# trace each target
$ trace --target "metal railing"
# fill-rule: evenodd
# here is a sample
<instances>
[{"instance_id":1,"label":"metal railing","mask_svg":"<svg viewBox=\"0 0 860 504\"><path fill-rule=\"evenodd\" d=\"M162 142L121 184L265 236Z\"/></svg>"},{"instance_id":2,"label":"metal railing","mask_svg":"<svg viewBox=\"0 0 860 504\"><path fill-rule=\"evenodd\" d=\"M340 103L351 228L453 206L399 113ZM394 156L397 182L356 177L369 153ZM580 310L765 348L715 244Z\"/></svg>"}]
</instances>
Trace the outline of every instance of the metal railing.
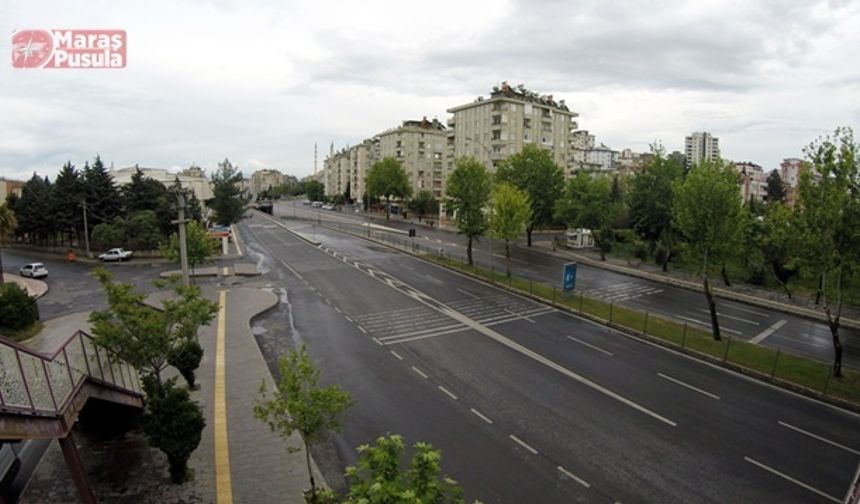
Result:
<instances>
[{"instance_id":1,"label":"metal railing","mask_svg":"<svg viewBox=\"0 0 860 504\"><path fill-rule=\"evenodd\" d=\"M27 347L8 340L0 340L0 412L10 412L46 416L58 416L64 412L83 383L88 380L109 386L136 395L142 395L139 374L129 365L118 358L114 352L96 345L92 337L82 331L78 331L70 337L51 355L42 354Z\"/></svg>"}]
</instances>

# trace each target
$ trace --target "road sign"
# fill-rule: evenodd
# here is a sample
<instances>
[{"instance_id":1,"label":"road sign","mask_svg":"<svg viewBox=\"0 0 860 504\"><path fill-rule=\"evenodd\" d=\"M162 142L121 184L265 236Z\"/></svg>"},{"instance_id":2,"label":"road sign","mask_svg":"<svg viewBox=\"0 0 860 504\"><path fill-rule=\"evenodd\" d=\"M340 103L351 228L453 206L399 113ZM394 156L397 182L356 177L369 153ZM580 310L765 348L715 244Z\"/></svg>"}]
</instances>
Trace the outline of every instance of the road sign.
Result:
<instances>
[{"instance_id":1,"label":"road sign","mask_svg":"<svg viewBox=\"0 0 860 504\"><path fill-rule=\"evenodd\" d=\"M567 263L564 265L563 276L563 291L571 291L575 289L576 278L577 268L577 263Z\"/></svg>"}]
</instances>

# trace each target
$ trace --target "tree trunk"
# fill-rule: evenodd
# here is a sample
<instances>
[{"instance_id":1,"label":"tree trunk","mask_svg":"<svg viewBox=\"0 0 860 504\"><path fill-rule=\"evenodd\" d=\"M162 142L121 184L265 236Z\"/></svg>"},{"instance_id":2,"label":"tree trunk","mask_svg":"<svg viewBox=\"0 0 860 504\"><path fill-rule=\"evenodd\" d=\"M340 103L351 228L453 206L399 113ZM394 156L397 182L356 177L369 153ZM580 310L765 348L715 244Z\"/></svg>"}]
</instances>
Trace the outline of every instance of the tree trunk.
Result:
<instances>
[{"instance_id":1,"label":"tree trunk","mask_svg":"<svg viewBox=\"0 0 860 504\"><path fill-rule=\"evenodd\" d=\"M834 319L830 319L830 315L828 310L828 323L831 333L834 349L833 377L838 378L842 378L842 361L843 347L840 340L838 331L840 326L839 316Z\"/></svg>"},{"instance_id":2,"label":"tree trunk","mask_svg":"<svg viewBox=\"0 0 860 504\"><path fill-rule=\"evenodd\" d=\"M2 248L0 248L0 284L1 286L4 282L3 270L2 255Z\"/></svg>"},{"instance_id":3,"label":"tree trunk","mask_svg":"<svg viewBox=\"0 0 860 504\"><path fill-rule=\"evenodd\" d=\"M467 245L467 249L468 265L473 265L472 248L473 241L473 237L469 235Z\"/></svg>"},{"instance_id":4,"label":"tree trunk","mask_svg":"<svg viewBox=\"0 0 860 504\"><path fill-rule=\"evenodd\" d=\"M390 218L390 197L386 196L386 220L387 222Z\"/></svg>"},{"instance_id":5,"label":"tree trunk","mask_svg":"<svg viewBox=\"0 0 860 504\"><path fill-rule=\"evenodd\" d=\"M532 246L532 238L533 224L529 224L526 229L527 235L527 246L530 247Z\"/></svg>"},{"instance_id":6,"label":"tree trunk","mask_svg":"<svg viewBox=\"0 0 860 504\"><path fill-rule=\"evenodd\" d=\"M730 279L729 279L725 264L723 263L721 267L721 275L725 286L730 287L731 285Z\"/></svg>"},{"instance_id":7,"label":"tree trunk","mask_svg":"<svg viewBox=\"0 0 860 504\"><path fill-rule=\"evenodd\" d=\"M708 278L707 273L704 278L703 285L704 292L709 309L712 327L712 333L715 341L720 341L721 339L719 324L716 309L715 301L710 288L709 278Z\"/></svg>"},{"instance_id":8,"label":"tree trunk","mask_svg":"<svg viewBox=\"0 0 860 504\"><path fill-rule=\"evenodd\" d=\"M506 267L506 274L509 279L511 276L511 255L510 242L507 238L505 241Z\"/></svg>"},{"instance_id":9,"label":"tree trunk","mask_svg":"<svg viewBox=\"0 0 860 504\"><path fill-rule=\"evenodd\" d=\"M309 447L303 436L302 437L304 444L306 455L306 463L310 481L311 487L311 502L315 503L317 500L317 494L315 482L315 479L313 475L309 450Z\"/></svg>"},{"instance_id":10,"label":"tree trunk","mask_svg":"<svg viewBox=\"0 0 860 504\"><path fill-rule=\"evenodd\" d=\"M821 298L823 292L824 284L824 274L822 273L819 278L818 289L817 287L815 302L816 307L820 304Z\"/></svg>"},{"instance_id":11,"label":"tree trunk","mask_svg":"<svg viewBox=\"0 0 860 504\"><path fill-rule=\"evenodd\" d=\"M787 295L789 300L792 300L792 295L791 291L787 288L787 283L782 281L776 270L776 266L773 264L771 269L775 279Z\"/></svg>"}]
</instances>

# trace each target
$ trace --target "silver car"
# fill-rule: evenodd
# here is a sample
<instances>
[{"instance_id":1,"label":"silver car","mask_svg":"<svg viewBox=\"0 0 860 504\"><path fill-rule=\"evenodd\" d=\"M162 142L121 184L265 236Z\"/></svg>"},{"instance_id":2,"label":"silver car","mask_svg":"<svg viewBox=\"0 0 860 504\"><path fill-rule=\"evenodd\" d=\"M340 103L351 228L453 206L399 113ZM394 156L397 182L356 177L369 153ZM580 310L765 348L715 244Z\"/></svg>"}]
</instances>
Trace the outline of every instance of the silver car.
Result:
<instances>
[{"instance_id":1,"label":"silver car","mask_svg":"<svg viewBox=\"0 0 860 504\"><path fill-rule=\"evenodd\" d=\"M44 264L40 263L31 263L26 265L20 269L20 275L24 277L37 278L42 278L48 276L48 271Z\"/></svg>"}]
</instances>

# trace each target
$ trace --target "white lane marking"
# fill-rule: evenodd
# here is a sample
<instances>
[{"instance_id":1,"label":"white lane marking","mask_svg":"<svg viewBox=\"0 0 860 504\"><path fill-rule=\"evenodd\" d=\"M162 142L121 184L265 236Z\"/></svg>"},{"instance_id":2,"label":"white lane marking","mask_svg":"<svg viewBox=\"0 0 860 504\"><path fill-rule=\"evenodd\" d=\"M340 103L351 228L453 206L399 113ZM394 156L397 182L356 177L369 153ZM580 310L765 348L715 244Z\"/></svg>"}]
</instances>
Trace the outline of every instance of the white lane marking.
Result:
<instances>
[{"instance_id":1,"label":"white lane marking","mask_svg":"<svg viewBox=\"0 0 860 504\"><path fill-rule=\"evenodd\" d=\"M477 299L480 297L476 295L463 289L457 288L456 290L473 298Z\"/></svg>"},{"instance_id":2,"label":"white lane marking","mask_svg":"<svg viewBox=\"0 0 860 504\"><path fill-rule=\"evenodd\" d=\"M436 278L431 275L427 274L426 274L423 276L432 282L442 286L443 282L444 283L443 281Z\"/></svg>"},{"instance_id":3,"label":"white lane marking","mask_svg":"<svg viewBox=\"0 0 860 504\"><path fill-rule=\"evenodd\" d=\"M380 346L384 346L384 343L375 337L372 337L373 341L377 343Z\"/></svg>"},{"instance_id":4,"label":"white lane marking","mask_svg":"<svg viewBox=\"0 0 860 504\"><path fill-rule=\"evenodd\" d=\"M781 319L768 328L766 329L750 340L750 343L757 344L761 343L764 339L768 337L775 332L780 328L788 322L783 319Z\"/></svg>"},{"instance_id":5,"label":"white lane marking","mask_svg":"<svg viewBox=\"0 0 860 504\"><path fill-rule=\"evenodd\" d=\"M367 332L362 326L358 325L356 326L361 332L366 334Z\"/></svg>"},{"instance_id":6,"label":"white lane marking","mask_svg":"<svg viewBox=\"0 0 860 504\"><path fill-rule=\"evenodd\" d=\"M580 344L602 353L611 357L614 355L610 352L572 336L568 335L567 338Z\"/></svg>"},{"instance_id":7,"label":"white lane marking","mask_svg":"<svg viewBox=\"0 0 860 504\"><path fill-rule=\"evenodd\" d=\"M493 421L489 418L477 410L473 408L469 409L473 414L477 416L487 423L489 424L493 424Z\"/></svg>"},{"instance_id":8,"label":"white lane marking","mask_svg":"<svg viewBox=\"0 0 860 504\"><path fill-rule=\"evenodd\" d=\"M426 379L430 378L426 374L416 367L412 365L411 369L415 372L421 376L425 379Z\"/></svg>"},{"instance_id":9,"label":"white lane marking","mask_svg":"<svg viewBox=\"0 0 860 504\"><path fill-rule=\"evenodd\" d=\"M762 323L734 316L729 315L722 312L717 312L718 317L734 320L758 326ZM709 310L700 308L699 312L710 313Z\"/></svg>"},{"instance_id":10,"label":"white lane marking","mask_svg":"<svg viewBox=\"0 0 860 504\"><path fill-rule=\"evenodd\" d=\"M438 389L450 397L454 400L458 400L458 397L443 386L439 385Z\"/></svg>"},{"instance_id":11,"label":"white lane marking","mask_svg":"<svg viewBox=\"0 0 860 504\"><path fill-rule=\"evenodd\" d=\"M680 380L673 378L662 373L658 373L658 376L684 387L715 399L720 401L720 397L697 387L686 383Z\"/></svg>"},{"instance_id":12,"label":"white lane marking","mask_svg":"<svg viewBox=\"0 0 860 504\"><path fill-rule=\"evenodd\" d=\"M557 468L558 470L568 477L572 479L586 488L590 488L590 484L559 465Z\"/></svg>"},{"instance_id":13,"label":"white lane marking","mask_svg":"<svg viewBox=\"0 0 860 504\"><path fill-rule=\"evenodd\" d=\"M726 302L725 305L737 310L745 312L756 315L761 317L766 318L770 316L770 314L748 308L737 304L731 303Z\"/></svg>"},{"instance_id":14,"label":"white lane marking","mask_svg":"<svg viewBox=\"0 0 860 504\"><path fill-rule=\"evenodd\" d=\"M390 350L390 353L399 360L404 360L403 357L396 352L392 350Z\"/></svg>"},{"instance_id":15,"label":"white lane marking","mask_svg":"<svg viewBox=\"0 0 860 504\"><path fill-rule=\"evenodd\" d=\"M815 434L784 422L778 420L778 423L784 427L788 428L823 442L844 450L851 453L856 455L860 455L860 451L853 449Z\"/></svg>"},{"instance_id":16,"label":"white lane marking","mask_svg":"<svg viewBox=\"0 0 860 504\"><path fill-rule=\"evenodd\" d=\"M342 312L340 308L336 306L335 305L334 309L336 312L342 314Z\"/></svg>"},{"instance_id":17,"label":"white lane marking","mask_svg":"<svg viewBox=\"0 0 860 504\"><path fill-rule=\"evenodd\" d=\"M386 341L386 345L391 345L403 343L436 337L471 330L471 328L467 327L461 327L459 328L450 330L437 333L434 333L417 336L394 340L390 340Z\"/></svg>"},{"instance_id":18,"label":"white lane marking","mask_svg":"<svg viewBox=\"0 0 860 504\"><path fill-rule=\"evenodd\" d=\"M749 457L743 457L746 461L782 478L817 494L836 503L842 503L842 500L828 494L822 491L800 481Z\"/></svg>"},{"instance_id":19,"label":"white lane marking","mask_svg":"<svg viewBox=\"0 0 860 504\"><path fill-rule=\"evenodd\" d=\"M677 315L674 316L677 318L691 322L701 326L704 328L708 329L711 327L710 323L694 318ZM741 336L743 334L739 331L727 328L720 326L720 331L730 333Z\"/></svg>"},{"instance_id":20,"label":"white lane marking","mask_svg":"<svg viewBox=\"0 0 860 504\"><path fill-rule=\"evenodd\" d=\"M518 444L530 452L535 455L538 455L539 452L534 448L529 445L517 437L512 434L508 437Z\"/></svg>"},{"instance_id":21,"label":"white lane marking","mask_svg":"<svg viewBox=\"0 0 860 504\"><path fill-rule=\"evenodd\" d=\"M345 316L346 320L350 322L351 323L355 322L354 321L350 316L346 315Z\"/></svg>"},{"instance_id":22,"label":"white lane marking","mask_svg":"<svg viewBox=\"0 0 860 504\"><path fill-rule=\"evenodd\" d=\"M433 333L439 331L444 331L455 328L462 327L462 324L456 323L458 324L454 324L426 329L404 333L387 336L380 338L384 341L426 334L429 333Z\"/></svg>"}]
</instances>

